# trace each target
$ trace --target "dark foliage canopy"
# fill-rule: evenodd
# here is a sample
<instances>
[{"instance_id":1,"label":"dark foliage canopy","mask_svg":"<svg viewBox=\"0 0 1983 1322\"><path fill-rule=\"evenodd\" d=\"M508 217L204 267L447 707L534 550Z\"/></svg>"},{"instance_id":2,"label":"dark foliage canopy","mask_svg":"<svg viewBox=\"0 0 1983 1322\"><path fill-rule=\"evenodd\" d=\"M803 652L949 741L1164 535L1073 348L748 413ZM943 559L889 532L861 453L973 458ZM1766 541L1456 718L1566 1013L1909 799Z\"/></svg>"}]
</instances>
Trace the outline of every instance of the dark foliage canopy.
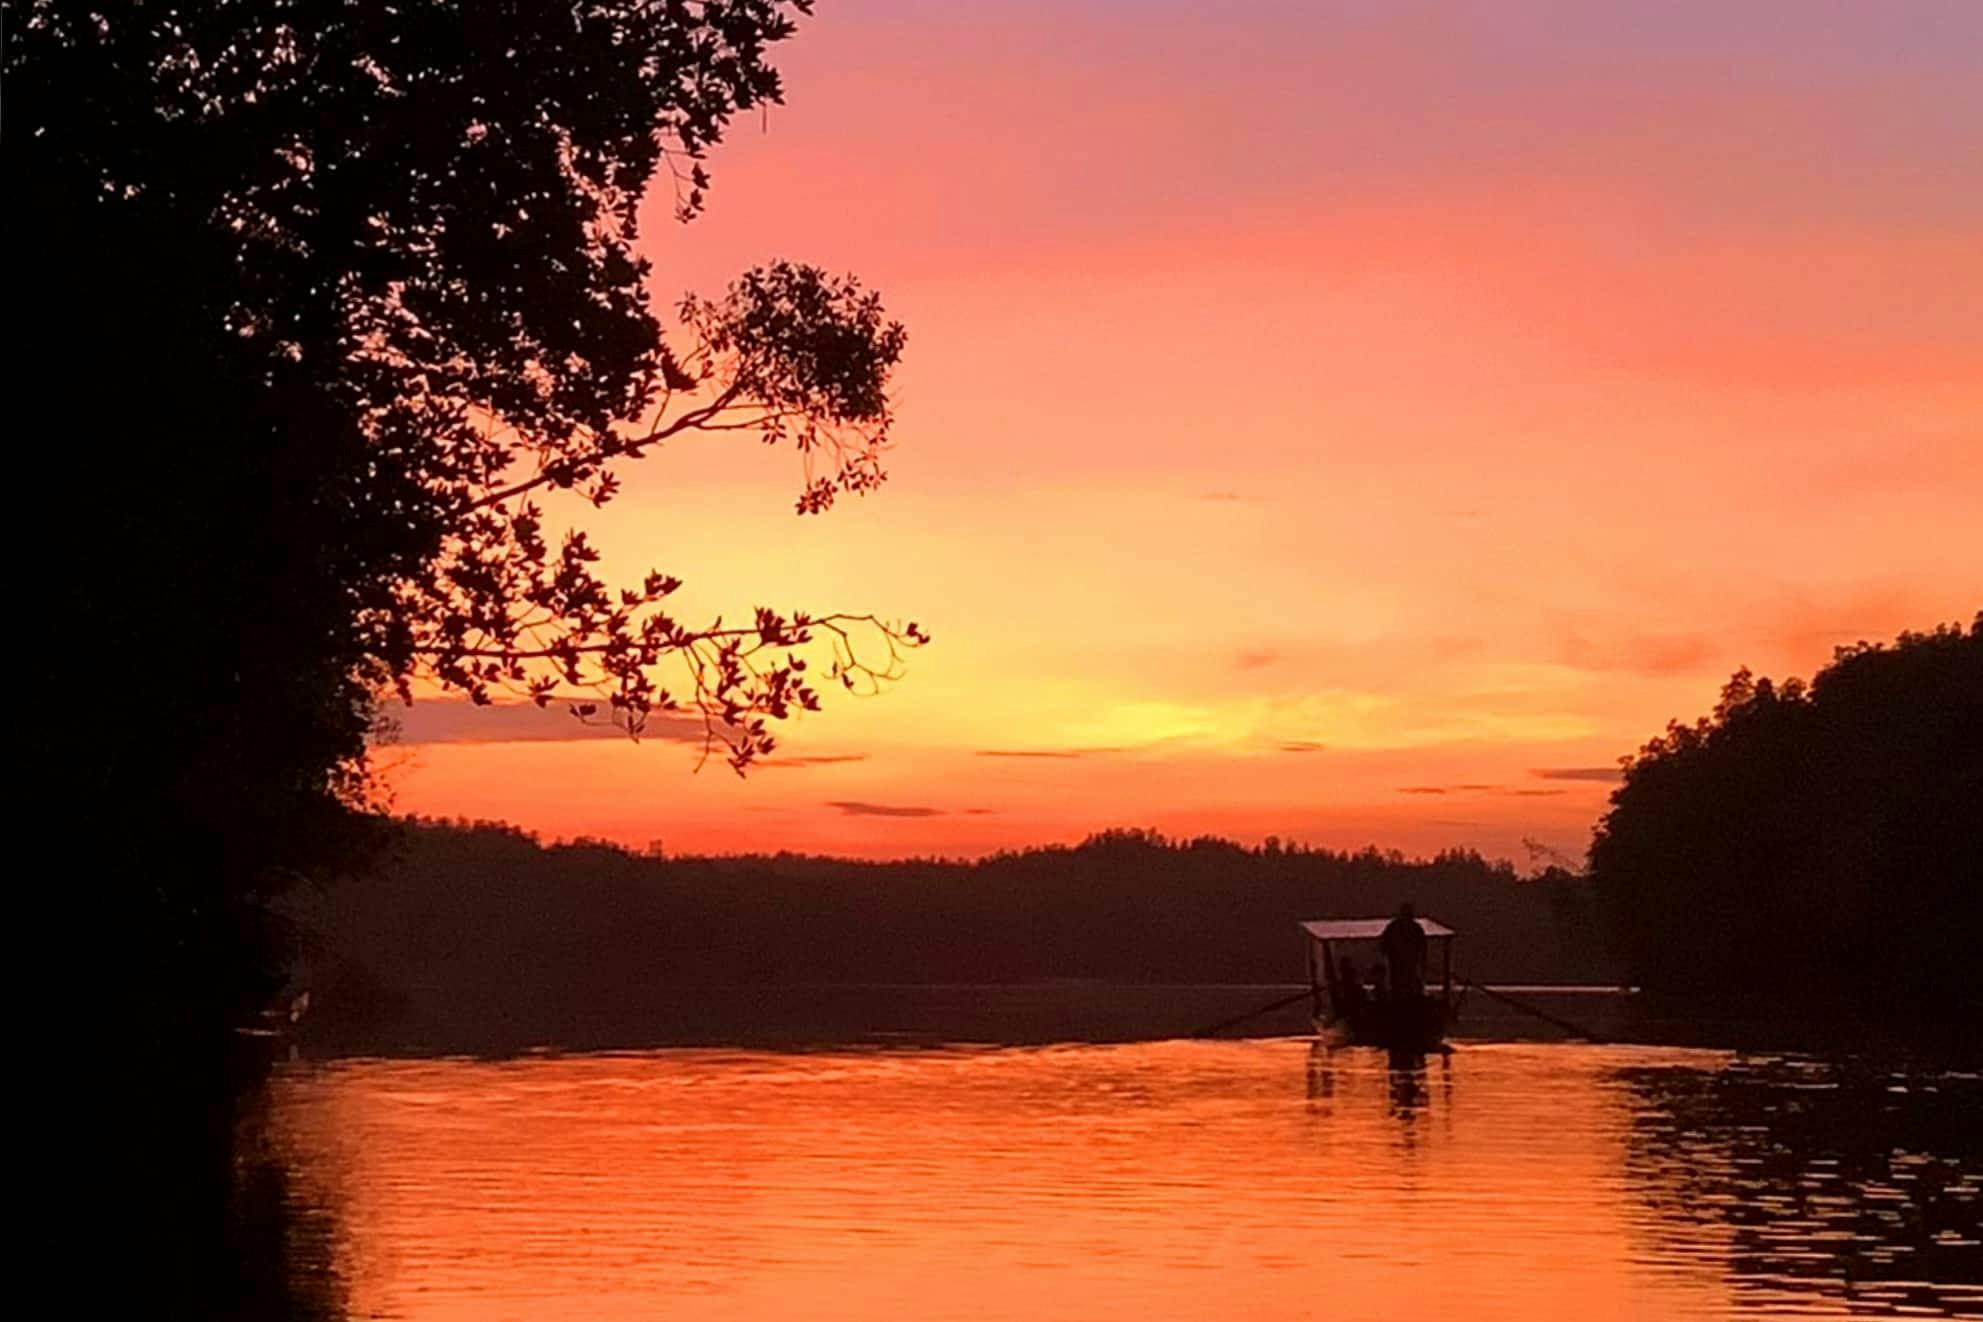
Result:
<instances>
[{"instance_id":1,"label":"dark foliage canopy","mask_svg":"<svg viewBox=\"0 0 1983 1322\"><path fill-rule=\"evenodd\" d=\"M1690 724L1675 723L1626 762L1624 779L1594 837L1590 866L1637 979L1652 990L1693 997L1731 997L1740 1002L1847 1000L1910 1013L1975 1005L1978 919L1983 916L1983 621L1982 614L1966 628L1952 625L1843 649L1808 685L1794 678L1779 684L1741 670L1728 682L1713 713Z\"/></svg>"},{"instance_id":2,"label":"dark foliage canopy","mask_svg":"<svg viewBox=\"0 0 1983 1322\"><path fill-rule=\"evenodd\" d=\"M792 5L763 0L580 5L420 3L390 6L295 0L284 5L161 4L95 14L76 6L29 4L12 18L7 73L10 144L39 214L187 271L172 295L178 327L229 372L229 402L251 398L282 413L276 445L311 450L308 503L332 507L355 650L377 684L428 676L483 701L496 686L592 699L635 732L653 708L696 707L739 767L771 745L765 722L817 702L803 670L782 656L822 622L763 610L746 629L696 628L660 608L679 580L658 571L622 590L601 582L584 532L551 535L542 496L564 490L601 504L618 488L613 466L689 429L741 430L795 443L808 460L802 512L879 483L889 420L885 385L905 338L858 282L785 262L744 274L723 298L683 303L686 346L671 345L647 300L648 263L635 250L640 199L666 170L685 219L702 204L703 156L733 114L780 96L766 48L792 33ZM687 660L687 694L658 686L652 671L668 656ZM864 672L841 627L835 677ZM886 656L915 630L880 630Z\"/></svg>"},{"instance_id":3,"label":"dark foliage canopy","mask_svg":"<svg viewBox=\"0 0 1983 1322\"><path fill-rule=\"evenodd\" d=\"M711 748L740 768L772 747L775 721L818 705L815 675L856 688L891 674L921 631L868 617L757 609L737 622L680 620L666 607L680 580L658 569L625 586L606 583L584 529L564 525L616 493L619 468L687 431L735 432L793 445L804 457L803 513L878 484L891 421L886 387L905 335L859 282L786 261L745 273L721 296L686 299L671 330L651 304L637 221L643 195L671 185L681 219L702 206L706 154L734 115L780 98L769 56L807 0L170 1L100 6L9 0L5 10L4 88L9 404L26 486L62 516L42 543L32 618L46 640L30 670L50 706L30 738L53 800L96 816L106 848L91 903L153 986L193 987L223 1016L249 1013L283 975L264 900L299 879L344 871L367 849L365 749L383 696L436 685L481 701L508 690L638 731L656 709L701 713Z\"/></svg>"}]
</instances>

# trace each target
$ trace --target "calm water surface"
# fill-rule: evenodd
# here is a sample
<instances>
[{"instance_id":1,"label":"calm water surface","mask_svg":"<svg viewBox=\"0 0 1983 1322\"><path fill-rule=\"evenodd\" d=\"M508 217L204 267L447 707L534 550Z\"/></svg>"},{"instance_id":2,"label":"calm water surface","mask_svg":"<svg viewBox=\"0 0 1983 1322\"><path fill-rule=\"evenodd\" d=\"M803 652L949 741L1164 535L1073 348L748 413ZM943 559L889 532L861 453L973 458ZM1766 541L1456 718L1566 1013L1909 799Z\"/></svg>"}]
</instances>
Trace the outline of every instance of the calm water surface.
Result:
<instances>
[{"instance_id":1,"label":"calm water surface","mask_svg":"<svg viewBox=\"0 0 1983 1322\"><path fill-rule=\"evenodd\" d=\"M1886 1070L1688 1050L1475 1043L1418 1071L1393 1071L1381 1055L1280 1041L758 1053L685 1048L622 1054L295 1064L280 1074L259 1143L285 1166L297 1287L362 1318L834 1319L1677 1318L1810 1314L1983 1314L1983 1259L1976 1228L1983 1197L1983 1085L1971 1072Z\"/></svg>"}]
</instances>

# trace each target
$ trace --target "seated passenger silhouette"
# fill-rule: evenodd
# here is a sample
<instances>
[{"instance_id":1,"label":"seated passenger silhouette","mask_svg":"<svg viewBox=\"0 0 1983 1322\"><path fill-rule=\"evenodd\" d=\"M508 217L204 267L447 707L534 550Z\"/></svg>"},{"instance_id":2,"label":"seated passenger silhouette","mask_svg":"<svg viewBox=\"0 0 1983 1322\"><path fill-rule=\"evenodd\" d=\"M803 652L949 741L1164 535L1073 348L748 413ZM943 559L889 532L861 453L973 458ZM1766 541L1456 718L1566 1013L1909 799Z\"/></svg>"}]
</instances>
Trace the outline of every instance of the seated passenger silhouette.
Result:
<instances>
[{"instance_id":1,"label":"seated passenger silhouette","mask_svg":"<svg viewBox=\"0 0 1983 1322\"><path fill-rule=\"evenodd\" d=\"M1340 960L1338 971L1338 981L1341 1017L1354 1018L1367 1007L1368 997L1358 972L1353 962L1347 955Z\"/></svg>"}]
</instances>

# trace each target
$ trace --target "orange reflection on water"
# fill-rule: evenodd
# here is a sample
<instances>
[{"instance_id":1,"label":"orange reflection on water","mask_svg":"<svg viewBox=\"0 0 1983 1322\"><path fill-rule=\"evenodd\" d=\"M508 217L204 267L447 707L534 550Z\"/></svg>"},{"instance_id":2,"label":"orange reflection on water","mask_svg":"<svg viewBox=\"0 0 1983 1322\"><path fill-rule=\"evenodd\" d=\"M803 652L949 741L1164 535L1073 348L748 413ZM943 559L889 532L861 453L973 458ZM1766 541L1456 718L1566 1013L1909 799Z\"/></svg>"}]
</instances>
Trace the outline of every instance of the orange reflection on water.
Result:
<instances>
[{"instance_id":1,"label":"orange reflection on water","mask_svg":"<svg viewBox=\"0 0 1983 1322\"><path fill-rule=\"evenodd\" d=\"M303 1199L333 1209L333 1260L352 1315L436 1320L564 1316L603 1318L1221 1318L1249 1317L1636 1318L1726 1315L1722 1235L1711 1227L1655 1236L1622 1173L1631 1102L1608 1068L1690 1054L1527 1046L1477 1048L1404 1076L1367 1053L1312 1054L1308 1042L1257 1043L1166 1043L1038 1049L778 1054L679 1050L487 1063L447 1060L302 1066L279 1081L277 1115Z\"/></svg>"}]
</instances>

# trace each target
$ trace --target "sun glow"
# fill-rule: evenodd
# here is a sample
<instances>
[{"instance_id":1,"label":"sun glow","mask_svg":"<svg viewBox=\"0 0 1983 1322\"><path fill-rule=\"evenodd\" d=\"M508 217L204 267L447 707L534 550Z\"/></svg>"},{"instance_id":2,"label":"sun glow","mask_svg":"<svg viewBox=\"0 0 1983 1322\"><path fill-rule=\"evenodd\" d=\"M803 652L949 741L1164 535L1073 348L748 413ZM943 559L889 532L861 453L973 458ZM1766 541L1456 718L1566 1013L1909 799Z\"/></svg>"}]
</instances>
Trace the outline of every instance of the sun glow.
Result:
<instances>
[{"instance_id":1,"label":"sun glow","mask_svg":"<svg viewBox=\"0 0 1983 1322\"><path fill-rule=\"evenodd\" d=\"M814 520L791 517L797 465L788 450L684 440L627 473L625 495L588 520L615 574L679 573L685 617L704 620L762 605L868 610L925 624L937 640L879 700L844 698L786 732L783 764L736 786L665 733L634 750L586 736L522 794L504 741L418 745L397 789L405 807L703 847L978 851L1127 822L1428 847L1468 840L1512 851L1528 833L1575 852L1604 801L1603 780L1533 780L1534 768L1608 768L1671 719L1700 713L1734 668L1809 674L1840 644L1970 615L1983 574L1983 542L1963 535L1983 488L1983 190L1955 161L1983 159L1983 95L1949 42L1865 15L1774 27L1760 44L1718 7L1669 6L1643 31L1610 7L1501 6L1490 20L1317 4L1278 11L1271 43L1255 21L1124 25L1107 5L1053 9L834 8L782 53L791 104L721 147L707 215L682 229L657 200L645 220L661 304L779 252L863 275L909 328L889 486ZM849 816L843 801L933 809L945 816ZM1400 795L1400 788L1469 785L1507 791Z\"/></svg>"}]
</instances>

